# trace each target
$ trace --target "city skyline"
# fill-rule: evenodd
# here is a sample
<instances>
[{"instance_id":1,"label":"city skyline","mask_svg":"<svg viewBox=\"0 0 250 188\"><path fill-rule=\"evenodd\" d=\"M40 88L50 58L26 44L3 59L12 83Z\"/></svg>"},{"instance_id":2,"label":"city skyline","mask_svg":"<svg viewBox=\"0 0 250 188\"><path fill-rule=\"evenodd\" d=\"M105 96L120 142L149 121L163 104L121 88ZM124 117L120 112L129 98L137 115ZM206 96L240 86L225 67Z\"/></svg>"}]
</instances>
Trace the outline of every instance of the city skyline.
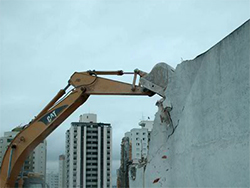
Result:
<instances>
[{"instance_id":1,"label":"city skyline","mask_svg":"<svg viewBox=\"0 0 250 188\"><path fill-rule=\"evenodd\" d=\"M153 121L148 117L146 118L142 117L142 119L136 123L134 128L126 131L124 136L132 131L137 132L137 130L146 129L150 131L152 131L151 130L153 126ZM56 164L52 171L48 166L48 173L51 173L58 174L59 178L59 183L58 183L60 186L60 176L61 172L60 169L62 169L62 163L60 159L63 158L64 154L65 156L66 154L64 149L63 152L62 150L59 156L58 167L58 169ZM94 122L100 122L102 121L97 121L97 118L95 117L90 117L93 115L97 115L93 113L84 113L79 116L79 122L76 120L70 123L72 124L79 123L86 120L88 118L90 119L87 121ZM119 168L120 162L121 161L119 161L118 165L113 167L112 168L113 173ZM112 179L112 182L116 182L116 175L114 176L113 174ZM144 157L146 157L145 152L147 152L148 151L144 151ZM65 132L67 133L70 129ZM121 137L121 139L120 142L122 139ZM111 162L112 164L112 159ZM120 160L120 158L118 159ZM149 133L150 135L150 132ZM114 183L113 184L114 186Z\"/></svg>"}]
</instances>

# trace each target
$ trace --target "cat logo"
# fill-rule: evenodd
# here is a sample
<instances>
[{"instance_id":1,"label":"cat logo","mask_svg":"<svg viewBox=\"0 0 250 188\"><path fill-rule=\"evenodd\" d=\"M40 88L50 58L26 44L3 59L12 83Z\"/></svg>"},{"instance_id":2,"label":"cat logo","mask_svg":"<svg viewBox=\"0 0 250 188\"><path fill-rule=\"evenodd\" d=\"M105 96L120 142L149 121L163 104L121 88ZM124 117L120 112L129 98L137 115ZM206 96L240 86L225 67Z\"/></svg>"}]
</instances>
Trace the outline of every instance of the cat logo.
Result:
<instances>
[{"instance_id":1,"label":"cat logo","mask_svg":"<svg viewBox=\"0 0 250 188\"><path fill-rule=\"evenodd\" d=\"M51 112L49 113L48 113L42 117L39 121L44 123L46 125L51 124L49 123L53 122L53 119L54 121L59 114L60 116L60 113L69 105L66 105L59 107Z\"/></svg>"},{"instance_id":2,"label":"cat logo","mask_svg":"<svg viewBox=\"0 0 250 188\"><path fill-rule=\"evenodd\" d=\"M47 120L49 123L56 118L57 115L55 111L54 111L47 116Z\"/></svg>"}]
</instances>

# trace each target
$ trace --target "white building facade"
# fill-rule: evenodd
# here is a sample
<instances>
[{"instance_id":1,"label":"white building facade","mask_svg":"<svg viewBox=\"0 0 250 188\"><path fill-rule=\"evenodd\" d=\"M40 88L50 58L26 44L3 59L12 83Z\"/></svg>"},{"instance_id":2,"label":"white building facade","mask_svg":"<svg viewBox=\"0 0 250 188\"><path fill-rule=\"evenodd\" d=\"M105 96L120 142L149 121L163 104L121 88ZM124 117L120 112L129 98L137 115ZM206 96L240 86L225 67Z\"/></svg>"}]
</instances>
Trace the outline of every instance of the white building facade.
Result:
<instances>
[{"instance_id":1,"label":"white building facade","mask_svg":"<svg viewBox=\"0 0 250 188\"><path fill-rule=\"evenodd\" d=\"M129 137L132 149L132 154L131 154L133 162L134 163L138 163L142 158L146 158L147 156L148 150L148 146L150 139L150 133L153 126L153 121L148 121L144 120L139 123L139 124L141 127L142 128L137 128L131 129L131 131L125 133L125 137Z\"/></svg>"},{"instance_id":2,"label":"white building facade","mask_svg":"<svg viewBox=\"0 0 250 188\"><path fill-rule=\"evenodd\" d=\"M66 170L65 159L65 155L60 155L59 158L59 179L58 177L59 181L58 179L59 183L58 184L60 188L65 188L66 186Z\"/></svg>"},{"instance_id":3,"label":"white building facade","mask_svg":"<svg viewBox=\"0 0 250 188\"><path fill-rule=\"evenodd\" d=\"M59 186L59 174L52 171L51 172L47 172L46 177L46 183L47 187L52 188L62 188L60 187Z\"/></svg>"},{"instance_id":4,"label":"white building facade","mask_svg":"<svg viewBox=\"0 0 250 188\"><path fill-rule=\"evenodd\" d=\"M30 172L32 172L41 175L45 180L46 174L46 170L47 150L47 143L45 139L44 141L37 146L29 155L24 163L24 167L23 168L25 173ZM17 128L13 131L5 132L3 137L0 137L0 166L1 166L4 155L10 143L19 132L21 130Z\"/></svg>"},{"instance_id":5,"label":"white building facade","mask_svg":"<svg viewBox=\"0 0 250 188\"><path fill-rule=\"evenodd\" d=\"M65 157L66 163L66 187L74 188L75 187L112 187L111 178L111 170L112 152L111 148L112 144L112 132L111 125L106 123L97 123L97 118L96 114L84 114L80 116L80 122L71 122L71 127L66 133L66 153Z\"/></svg>"}]
</instances>

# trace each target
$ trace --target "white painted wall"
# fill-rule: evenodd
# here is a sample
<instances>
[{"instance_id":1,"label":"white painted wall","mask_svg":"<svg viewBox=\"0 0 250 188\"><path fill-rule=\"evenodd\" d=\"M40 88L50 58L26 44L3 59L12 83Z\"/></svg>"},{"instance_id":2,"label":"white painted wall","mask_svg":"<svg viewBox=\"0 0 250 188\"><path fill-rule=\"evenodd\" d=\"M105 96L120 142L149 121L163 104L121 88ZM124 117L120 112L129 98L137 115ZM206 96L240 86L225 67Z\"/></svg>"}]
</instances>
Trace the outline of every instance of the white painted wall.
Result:
<instances>
[{"instance_id":1,"label":"white painted wall","mask_svg":"<svg viewBox=\"0 0 250 188\"><path fill-rule=\"evenodd\" d=\"M185 61L176 67L174 79L169 85L166 96L172 104L173 109L170 113L173 122L173 126L177 127L175 131L172 135L172 125L165 121L162 121L162 117L167 117L160 108L155 117L149 149L148 162L145 173L143 168L138 168L135 182L130 178L130 187L148 187L250 187L249 160L249 124L250 88L249 84L250 44L250 23L249 21L243 25L209 50L193 60ZM166 155L168 158L161 158ZM143 176L146 177L143 182ZM160 181L156 181L158 177Z\"/></svg>"}]
</instances>

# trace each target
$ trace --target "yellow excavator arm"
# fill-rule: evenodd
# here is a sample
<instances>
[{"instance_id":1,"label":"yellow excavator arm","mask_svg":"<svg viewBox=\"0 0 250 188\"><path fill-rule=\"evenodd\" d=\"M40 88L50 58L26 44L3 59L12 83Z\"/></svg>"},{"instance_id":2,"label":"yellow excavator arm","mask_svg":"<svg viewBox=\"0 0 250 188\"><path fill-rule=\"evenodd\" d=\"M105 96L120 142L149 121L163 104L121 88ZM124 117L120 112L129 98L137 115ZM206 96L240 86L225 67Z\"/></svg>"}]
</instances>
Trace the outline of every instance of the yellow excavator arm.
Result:
<instances>
[{"instance_id":1,"label":"yellow excavator arm","mask_svg":"<svg viewBox=\"0 0 250 188\"><path fill-rule=\"evenodd\" d=\"M169 77L175 69L164 63L158 63L149 74L146 73L137 69L133 72L113 71L97 71L77 72L72 75L66 87L58 92L58 93L40 113L26 126L17 135L10 144L4 156L1 167L0 176L0 188L13 187L20 172L23 164L30 152L34 150L37 145L41 142L54 130L70 115L87 100L90 95L140 95L151 96L156 93L161 96L164 97L165 90L169 81ZM133 74L134 76L132 84L125 83L104 78L99 77L99 75L116 75L120 76L124 74ZM140 76L140 80L139 85L136 85L137 76ZM22 178L19 182L19 187L22 187ZM70 86L73 88L69 90Z\"/></svg>"},{"instance_id":2,"label":"yellow excavator arm","mask_svg":"<svg viewBox=\"0 0 250 188\"><path fill-rule=\"evenodd\" d=\"M107 72L99 71L77 72L72 75L66 87L58 92L58 93L40 113L12 140L4 156L2 163L0 175L0 187L14 187L17 178L21 170L23 164L30 152L41 142L71 114L88 99L90 95L144 95L151 96L155 93L135 84L137 75L141 76L141 77L147 74L143 72L135 69L134 73L125 73L122 71L111 71ZM99 77L99 75L122 75L124 74L134 74L134 79L132 84L125 83ZM67 90L73 86L73 89L66 93Z\"/></svg>"}]
</instances>

